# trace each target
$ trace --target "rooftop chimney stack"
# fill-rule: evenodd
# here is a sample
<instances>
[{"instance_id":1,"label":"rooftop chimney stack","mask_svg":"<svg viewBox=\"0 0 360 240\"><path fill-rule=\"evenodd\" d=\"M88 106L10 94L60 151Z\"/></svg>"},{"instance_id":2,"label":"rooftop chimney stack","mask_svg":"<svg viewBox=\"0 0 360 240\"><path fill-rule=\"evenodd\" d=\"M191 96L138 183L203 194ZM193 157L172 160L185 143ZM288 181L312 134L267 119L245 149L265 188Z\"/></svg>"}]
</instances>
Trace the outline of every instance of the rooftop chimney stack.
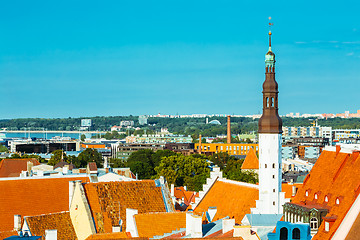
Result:
<instances>
[{"instance_id":1,"label":"rooftop chimney stack","mask_svg":"<svg viewBox=\"0 0 360 240\"><path fill-rule=\"evenodd\" d=\"M20 231L21 229L21 215L14 215L14 230L16 231Z\"/></svg>"},{"instance_id":2,"label":"rooftop chimney stack","mask_svg":"<svg viewBox=\"0 0 360 240\"><path fill-rule=\"evenodd\" d=\"M57 240L57 230L55 229L53 230L45 230L45 240Z\"/></svg>"},{"instance_id":3,"label":"rooftop chimney stack","mask_svg":"<svg viewBox=\"0 0 360 240\"><path fill-rule=\"evenodd\" d=\"M230 119L230 115L228 115L227 118L227 143L230 144L231 142L231 128Z\"/></svg>"}]
</instances>

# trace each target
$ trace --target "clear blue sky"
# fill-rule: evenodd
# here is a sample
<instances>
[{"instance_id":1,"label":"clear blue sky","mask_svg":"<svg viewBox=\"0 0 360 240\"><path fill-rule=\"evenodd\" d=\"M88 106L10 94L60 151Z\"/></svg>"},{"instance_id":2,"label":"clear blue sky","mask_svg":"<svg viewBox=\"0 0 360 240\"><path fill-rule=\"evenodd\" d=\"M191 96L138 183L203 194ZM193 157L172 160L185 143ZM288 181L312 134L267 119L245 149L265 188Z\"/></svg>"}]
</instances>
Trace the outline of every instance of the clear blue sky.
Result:
<instances>
[{"instance_id":1,"label":"clear blue sky","mask_svg":"<svg viewBox=\"0 0 360 240\"><path fill-rule=\"evenodd\" d=\"M360 66L360 25L359 16L360 2L356 1L194 1L121 1L8 1L0 1L0 89L1 103L0 118L43 117L63 117L156 114L224 113L233 114L256 114L261 112L261 86L264 79L264 56L267 50L268 15L273 19L273 50L277 56L276 77L279 84L279 98L280 115L291 112L312 113L354 111L359 108Z\"/></svg>"}]
</instances>

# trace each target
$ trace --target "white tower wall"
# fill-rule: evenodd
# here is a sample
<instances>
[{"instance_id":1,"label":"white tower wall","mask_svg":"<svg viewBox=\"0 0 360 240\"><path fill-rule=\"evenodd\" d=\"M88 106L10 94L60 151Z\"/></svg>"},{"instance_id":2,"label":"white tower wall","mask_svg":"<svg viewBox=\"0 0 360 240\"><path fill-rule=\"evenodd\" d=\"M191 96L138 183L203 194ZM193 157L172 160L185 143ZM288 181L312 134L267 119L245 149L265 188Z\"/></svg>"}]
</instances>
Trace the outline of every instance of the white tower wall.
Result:
<instances>
[{"instance_id":1,"label":"white tower wall","mask_svg":"<svg viewBox=\"0 0 360 240\"><path fill-rule=\"evenodd\" d=\"M251 210L253 213L270 214L279 214L283 213L282 206L285 202L284 193L281 193L282 174L281 167L282 158L281 157L281 148L282 134L274 134L260 133L259 136L259 199L256 204L256 208Z\"/></svg>"}]
</instances>

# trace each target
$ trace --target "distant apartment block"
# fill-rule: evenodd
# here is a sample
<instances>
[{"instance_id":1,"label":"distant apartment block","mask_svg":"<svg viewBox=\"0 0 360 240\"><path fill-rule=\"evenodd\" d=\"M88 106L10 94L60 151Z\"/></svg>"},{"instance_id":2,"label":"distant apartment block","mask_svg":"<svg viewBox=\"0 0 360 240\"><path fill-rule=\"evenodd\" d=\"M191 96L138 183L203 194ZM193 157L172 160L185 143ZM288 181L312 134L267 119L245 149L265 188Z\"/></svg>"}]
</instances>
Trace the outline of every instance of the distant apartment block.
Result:
<instances>
[{"instance_id":1,"label":"distant apartment block","mask_svg":"<svg viewBox=\"0 0 360 240\"><path fill-rule=\"evenodd\" d=\"M254 144L234 143L229 143L231 144L223 143L201 143L200 147L199 143L195 143L195 149L199 152L201 148L201 153L215 153L226 152L230 155L247 155L250 148L253 148L257 154L259 150L258 148L258 144Z\"/></svg>"},{"instance_id":2,"label":"distant apartment block","mask_svg":"<svg viewBox=\"0 0 360 240\"><path fill-rule=\"evenodd\" d=\"M130 127L134 126L134 121L121 121L120 123L120 127L126 127L130 126Z\"/></svg>"},{"instance_id":3,"label":"distant apartment block","mask_svg":"<svg viewBox=\"0 0 360 240\"><path fill-rule=\"evenodd\" d=\"M120 144L122 143L118 144L114 144L111 146L112 150L112 157L115 158L119 158L125 160L127 160L130 155L134 152L145 149L150 149L154 151L160 150L164 150L165 144L155 143L150 143L152 144L146 143L128 143Z\"/></svg>"},{"instance_id":4,"label":"distant apartment block","mask_svg":"<svg viewBox=\"0 0 360 240\"><path fill-rule=\"evenodd\" d=\"M192 137L190 136L186 136L178 135L166 134L168 135L162 134L164 135L144 135L130 136L126 137L126 143L164 143L162 144L169 143L191 143L192 141Z\"/></svg>"}]
</instances>

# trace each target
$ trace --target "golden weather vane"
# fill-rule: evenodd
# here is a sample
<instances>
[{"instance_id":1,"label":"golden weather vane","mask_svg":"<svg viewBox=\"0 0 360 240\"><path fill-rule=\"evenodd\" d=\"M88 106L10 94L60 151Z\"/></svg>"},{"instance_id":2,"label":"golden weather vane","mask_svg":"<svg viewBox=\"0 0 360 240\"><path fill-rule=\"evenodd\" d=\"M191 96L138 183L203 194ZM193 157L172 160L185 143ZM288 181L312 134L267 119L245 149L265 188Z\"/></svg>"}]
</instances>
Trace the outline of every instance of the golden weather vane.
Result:
<instances>
[{"instance_id":1,"label":"golden weather vane","mask_svg":"<svg viewBox=\"0 0 360 240\"><path fill-rule=\"evenodd\" d=\"M271 34L272 36L271 30L271 26L273 26L273 22L272 24L271 19L273 18L269 17L269 47L271 50Z\"/></svg>"}]
</instances>

